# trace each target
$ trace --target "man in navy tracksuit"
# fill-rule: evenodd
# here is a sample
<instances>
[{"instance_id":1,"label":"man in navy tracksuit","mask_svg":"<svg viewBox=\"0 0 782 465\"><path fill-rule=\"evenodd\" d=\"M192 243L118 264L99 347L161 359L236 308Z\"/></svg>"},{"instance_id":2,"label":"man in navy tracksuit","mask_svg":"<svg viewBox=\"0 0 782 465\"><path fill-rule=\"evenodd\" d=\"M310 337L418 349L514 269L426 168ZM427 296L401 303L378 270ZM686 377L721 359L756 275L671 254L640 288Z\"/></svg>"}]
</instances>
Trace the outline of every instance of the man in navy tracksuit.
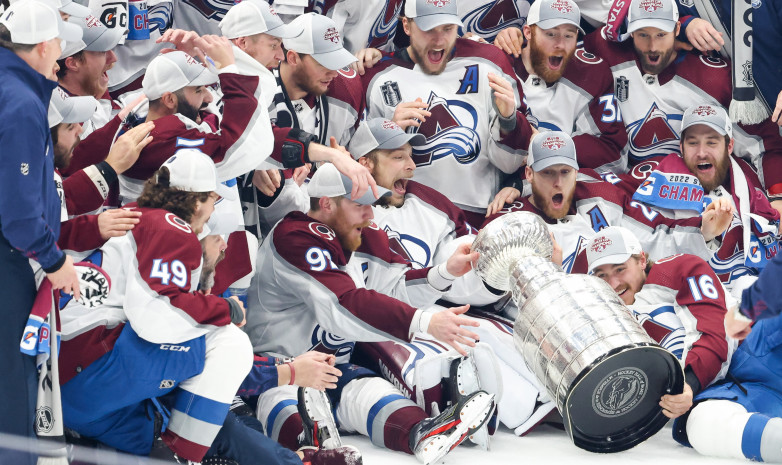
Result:
<instances>
[{"instance_id":1,"label":"man in navy tracksuit","mask_svg":"<svg viewBox=\"0 0 782 465\"><path fill-rule=\"evenodd\" d=\"M0 295L4 296L0 312L0 371L4 377L0 385L0 433L34 437L33 424L37 390L35 358L20 353L20 344L36 293L35 271L42 269L55 288L78 292L78 282L72 261L56 245L60 227L60 204L53 178L53 146L47 120L47 109L52 92L57 84L53 79L55 62L61 51L61 39L74 42L82 37L79 27L63 23L56 9L35 0L23 0L6 9L0 18L0 99L0 118L4 122L0 129ZM35 464L35 456L0 449L0 463Z\"/></svg>"}]
</instances>

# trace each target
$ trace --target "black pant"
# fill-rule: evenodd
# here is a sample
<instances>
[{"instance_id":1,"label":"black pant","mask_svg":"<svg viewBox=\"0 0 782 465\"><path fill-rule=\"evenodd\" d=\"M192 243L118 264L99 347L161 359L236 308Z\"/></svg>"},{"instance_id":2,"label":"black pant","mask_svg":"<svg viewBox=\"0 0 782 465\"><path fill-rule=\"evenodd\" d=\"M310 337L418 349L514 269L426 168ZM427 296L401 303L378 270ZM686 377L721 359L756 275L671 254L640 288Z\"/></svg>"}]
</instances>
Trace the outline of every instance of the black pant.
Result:
<instances>
[{"instance_id":1,"label":"black pant","mask_svg":"<svg viewBox=\"0 0 782 465\"><path fill-rule=\"evenodd\" d=\"M37 394L37 374L35 358L20 352L20 343L36 294L34 274L27 258L12 247L0 233L0 356L0 434L36 438L33 427ZM35 464L36 460L34 456L0 447L0 464ZM15 441L23 447L28 446L21 441Z\"/></svg>"}]
</instances>

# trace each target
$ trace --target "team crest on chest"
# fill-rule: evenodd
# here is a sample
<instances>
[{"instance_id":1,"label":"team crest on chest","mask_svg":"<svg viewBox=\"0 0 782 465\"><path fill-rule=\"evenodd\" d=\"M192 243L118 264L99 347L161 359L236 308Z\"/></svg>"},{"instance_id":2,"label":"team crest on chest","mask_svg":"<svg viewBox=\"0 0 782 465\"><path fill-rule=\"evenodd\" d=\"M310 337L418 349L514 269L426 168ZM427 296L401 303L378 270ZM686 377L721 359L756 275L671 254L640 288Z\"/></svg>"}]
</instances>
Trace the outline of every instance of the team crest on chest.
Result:
<instances>
[{"instance_id":1,"label":"team crest on chest","mask_svg":"<svg viewBox=\"0 0 782 465\"><path fill-rule=\"evenodd\" d=\"M673 129L669 122L670 116L658 108L657 104L653 103L651 107L643 119L631 123L627 126L632 155L638 158L643 158L655 155L666 155L672 152L678 152L678 147L679 137L677 131Z\"/></svg>"},{"instance_id":2,"label":"team crest on chest","mask_svg":"<svg viewBox=\"0 0 782 465\"><path fill-rule=\"evenodd\" d=\"M378 48L388 43L393 41L395 34L399 16L401 12L402 0L386 0L384 9L378 15L371 29L367 42L369 48Z\"/></svg>"},{"instance_id":3,"label":"team crest on chest","mask_svg":"<svg viewBox=\"0 0 782 465\"><path fill-rule=\"evenodd\" d=\"M512 0L499 0L491 2L485 2L479 7L471 11L462 19L465 29L485 38L490 41L503 29L509 26L515 25L521 28L524 24L529 8L529 3L525 0L520 1Z\"/></svg>"},{"instance_id":4,"label":"team crest on chest","mask_svg":"<svg viewBox=\"0 0 782 465\"><path fill-rule=\"evenodd\" d=\"M428 101L428 111L432 114L414 132L424 135L427 143L413 148L413 159L417 166L429 165L434 161L441 158L453 156L459 164L468 164L474 162L481 150L481 143L480 138L475 130L478 120L477 113L473 106L466 102L459 100L447 100L431 92Z\"/></svg>"},{"instance_id":5,"label":"team crest on chest","mask_svg":"<svg viewBox=\"0 0 782 465\"><path fill-rule=\"evenodd\" d=\"M411 235L400 233L392 229L387 225L383 228L388 237L391 250L399 255L409 263L415 269L421 269L429 266L432 255L432 253L426 242Z\"/></svg>"}]
</instances>

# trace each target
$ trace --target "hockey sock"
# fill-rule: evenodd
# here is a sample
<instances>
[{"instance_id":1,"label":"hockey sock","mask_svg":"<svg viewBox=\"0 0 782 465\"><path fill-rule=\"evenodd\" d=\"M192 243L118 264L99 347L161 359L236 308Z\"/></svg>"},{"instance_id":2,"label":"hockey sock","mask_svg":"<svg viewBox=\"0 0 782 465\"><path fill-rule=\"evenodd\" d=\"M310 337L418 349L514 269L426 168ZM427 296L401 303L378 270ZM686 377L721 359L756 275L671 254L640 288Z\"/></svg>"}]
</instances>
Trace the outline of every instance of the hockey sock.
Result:
<instances>
[{"instance_id":1,"label":"hockey sock","mask_svg":"<svg viewBox=\"0 0 782 465\"><path fill-rule=\"evenodd\" d=\"M393 450L405 452L409 454L413 453L409 447L409 438L412 428L427 416L423 409L407 398L396 388L383 378L377 377L355 379L348 383L343 390L341 397L350 401L339 403L336 410L336 417L341 429L350 432L354 431L370 437L373 444Z\"/></svg>"}]
</instances>

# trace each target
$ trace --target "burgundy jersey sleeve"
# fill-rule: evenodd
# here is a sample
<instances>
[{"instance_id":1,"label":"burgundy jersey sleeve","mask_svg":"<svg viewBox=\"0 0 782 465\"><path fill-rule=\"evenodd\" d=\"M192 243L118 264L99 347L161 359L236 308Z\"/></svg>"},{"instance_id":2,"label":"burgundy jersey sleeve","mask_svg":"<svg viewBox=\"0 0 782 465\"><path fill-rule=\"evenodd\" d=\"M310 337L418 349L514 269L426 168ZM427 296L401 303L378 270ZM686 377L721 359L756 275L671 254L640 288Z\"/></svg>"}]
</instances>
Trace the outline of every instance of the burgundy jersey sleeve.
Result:
<instances>
[{"instance_id":1,"label":"burgundy jersey sleeve","mask_svg":"<svg viewBox=\"0 0 782 465\"><path fill-rule=\"evenodd\" d=\"M58 245L61 249L82 252L93 250L101 247L106 242L100 235L98 224L98 215L81 215L70 219L61 223L61 228L58 240Z\"/></svg>"},{"instance_id":2,"label":"burgundy jersey sleeve","mask_svg":"<svg viewBox=\"0 0 782 465\"><path fill-rule=\"evenodd\" d=\"M109 192L110 187L101 174L94 168L87 167L85 170L80 170L63 180L63 186L65 197L67 210L69 215L79 215L90 212L100 208Z\"/></svg>"},{"instance_id":3,"label":"burgundy jersey sleeve","mask_svg":"<svg viewBox=\"0 0 782 465\"><path fill-rule=\"evenodd\" d=\"M647 280L677 290L676 303L688 313L684 318L692 317L695 321L695 328L700 335L691 345L684 361L685 367L691 367L702 387L708 386L715 378L726 361L728 354L728 345L724 325L726 306L724 290L713 270L706 262L692 255L677 255L660 261L651 269Z\"/></svg>"},{"instance_id":4,"label":"burgundy jersey sleeve","mask_svg":"<svg viewBox=\"0 0 782 465\"><path fill-rule=\"evenodd\" d=\"M68 167L62 170L63 176L70 176L82 169L105 160L108 154L122 123L119 117L115 116L105 125L89 134L85 139L81 140L74 150L72 160Z\"/></svg>"},{"instance_id":5,"label":"burgundy jersey sleeve","mask_svg":"<svg viewBox=\"0 0 782 465\"><path fill-rule=\"evenodd\" d=\"M409 330L416 309L400 301L374 291L363 288L357 288L352 278L340 268L346 266L346 258L333 230L319 222L289 221L278 224L272 237L274 248L282 259L303 273L314 279L336 298L336 304L343 308L352 316L377 329L402 340L409 340Z\"/></svg>"}]
</instances>

